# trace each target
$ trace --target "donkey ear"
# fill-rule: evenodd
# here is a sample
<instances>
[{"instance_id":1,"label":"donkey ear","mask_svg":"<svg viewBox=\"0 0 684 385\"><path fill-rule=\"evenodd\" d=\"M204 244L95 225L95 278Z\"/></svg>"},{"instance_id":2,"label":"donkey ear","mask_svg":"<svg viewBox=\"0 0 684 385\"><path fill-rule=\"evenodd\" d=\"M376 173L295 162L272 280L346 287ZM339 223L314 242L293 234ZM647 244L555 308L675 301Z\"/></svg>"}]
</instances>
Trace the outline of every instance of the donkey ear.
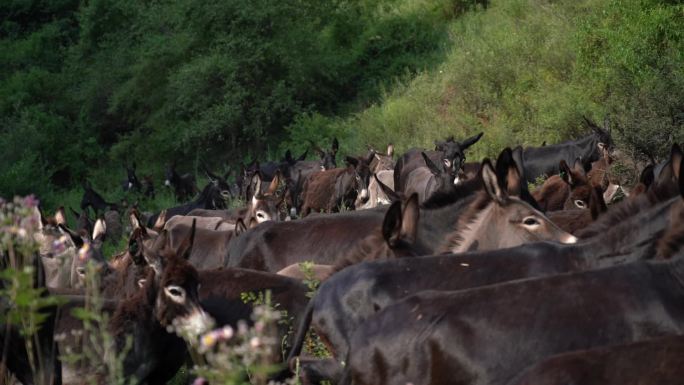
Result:
<instances>
[{"instance_id":1,"label":"donkey ear","mask_svg":"<svg viewBox=\"0 0 684 385\"><path fill-rule=\"evenodd\" d=\"M444 150L444 146L445 142L435 140L434 142L435 146L435 150L438 151L442 151Z\"/></svg>"},{"instance_id":2,"label":"donkey ear","mask_svg":"<svg viewBox=\"0 0 684 385\"><path fill-rule=\"evenodd\" d=\"M254 193L253 198L254 198L259 194L261 193L261 188L262 180L260 172L256 172L252 177L250 183L253 187L254 189Z\"/></svg>"},{"instance_id":3,"label":"donkey ear","mask_svg":"<svg viewBox=\"0 0 684 385\"><path fill-rule=\"evenodd\" d=\"M522 146L518 146L513 149L511 153L512 159L516 166L521 179L526 180L525 176L524 167L523 154L523 150ZM526 184L522 184L523 190L526 190L527 188Z\"/></svg>"},{"instance_id":4,"label":"donkey ear","mask_svg":"<svg viewBox=\"0 0 684 385\"><path fill-rule=\"evenodd\" d=\"M680 166L679 170L678 179L678 183L680 194L681 197L684 198L684 167L682 167Z\"/></svg>"},{"instance_id":5,"label":"donkey ear","mask_svg":"<svg viewBox=\"0 0 684 385\"><path fill-rule=\"evenodd\" d=\"M437 176L441 175L443 171L433 163L431 159L429 158L425 152L421 152L421 154L427 167L433 175Z\"/></svg>"},{"instance_id":6,"label":"donkey ear","mask_svg":"<svg viewBox=\"0 0 684 385\"><path fill-rule=\"evenodd\" d=\"M338 152L339 146L338 138L334 137L332 143L331 149L331 153L334 155Z\"/></svg>"},{"instance_id":7,"label":"donkey ear","mask_svg":"<svg viewBox=\"0 0 684 385\"><path fill-rule=\"evenodd\" d=\"M190 258L191 252L194 242L195 235L196 229L196 218L193 219L189 235L184 240L179 246L178 250L183 259L187 260Z\"/></svg>"},{"instance_id":8,"label":"donkey ear","mask_svg":"<svg viewBox=\"0 0 684 385\"><path fill-rule=\"evenodd\" d=\"M131 209L129 215L129 220L132 227L134 229L141 227L141 225L137 209Z\"/></svg>"},{"instance_id":9,"label":"donkey ear","mask_svg":"<svg viewBox=\"0 0 684 385\"><path fill-rule=\"evenodd\" d=\"M307 149L295 160L297 161L301 161L305 160L308 154L308 149Z\"/></svg>"},{"instance_id":10,"label":"donkey ear","mask_svg":"<svg viewBox=\"0 0 684 385\"><path fill-rule=\"evenodd\" d=\"M415 192L407 201L403 210L401 224L401 234L400 232L401 239L410 244L414 244L417 238L419 211L418 196Z\"/></svg>"},{"instance_id":11,"label":"donkey ear","mask_svg":"<svg viewBox=\"0 0 684 385\"><path fill-rule=\"evenodd\" d=\"M159 232L160 231L164 228L166 221L167 210L166 209L161 211L157 218L153 227L154 230Z\"/></svg>"},{"instance_id":12,"label":"donkey ear","mask_svg":"<svg viewBox=\"0 0 684 385\"><path fill-rule=\"evenodd\" d=\"M390 157L393 157L394 153L394 145L392 144L388 144L386 152L386 155Z\"/></svg>"},{"instance_id":13,"label":"donkey ear","mask_svg":"<svg viewBox=\"0 0 684 385\"><path fill-rule=\"evenodd\" d=\"M521 176L514 162L509 165L508 172L506 178L506 185L507 191L509 196L521 197L523 181Z\"/></svg>"},{"instance_id":14,"label":"donkey ear","mask_svg":"<svg viewBox=\"0 0 684 385\"><path fill-rule=\"evenodd\" d=\"M284 159L287 163L291 163L295 160L292 157L291 151L288 149L285 154Z\"/></svg>"},{"instance_id":15,"label":"donkey ear","mask_svg":"<svg viewBox=\"0 0 684 385\"><path fill-rule=\"evenodd\" d=\"M105 221L101 218L98 218L95 223L92 236L92 240L102 239L105 235L106 231L106 225Z\"/></svg>"},{"instance_id":16,"label":"donkey ear","mask_svg":"<svg viewBox=\"0 0 684 385\"><path fill-rule=\"evenodd\" d=\"M509 173L509 168L514 164L513 160L512 151L508 146L501 151L496 161L495 172L500 184L499 185L501 189L507 189L506 181Z\"/></svg>"},{"instance_id":17,"label":"donkey ear","mask_svg":"<svg viewBox=\"0 0 684 385\"><path fill-rule=\"evenodd\" d=\"M275 173L273 178L268 188L267 193L271 195L275 194L277 190L280 183L281 178L281 174L279 169Z\"/></svg>"},{"instance_id":18,"label":"donkey ear","mask_svg":"<svg viewBox=\"0 0 684 385\"><path fill-rule=\"evenodd\" d=\"M498 180L497 176L491 163L489 159L485 158L482 164L481 171L483 183L485 190L490 197L495 201L499 203L504 203L507 198L506 193L501 187Z\"/></svg>"},{"instance_id":19,"label":"donkey ear","mask_svg":"<svg viewBox=\"0 0 684 385\"><path fill-rule=\"evenodd\" d=\"M670 161L671 159L671 166L673 175L677 178L679 177L682 163L684 156L680 147L676 142L672 147Z\"/></svg>"},{"instance_id":20,"label":"donkey ear","mask_svg":"<svg viewBox=\"0 0 684 385\"><path fill-rule=\"evenodd\" d=\"M60 206L57 210L54 216L54 218L57 224L66 224L66 218L65 211L63 206Z\"/></svg>"},{"instance_id":21,"label":"donkey ear","mask_svg":"<svg viewBox=\"0 0 684 385\"><path fill-rule=\"evenodd\" d=\"M560 175L561 177L568 185L572 186L574 185L574 181L572 177L572 172L565 160L561 160L559 164Z\"/></svg>"},{"instance_id":22,"label":"donkey ear","mask_svg":"<svg viewBox=\"0 0 684 385\"><path fill-rule=\"evenodd\" d=\"M402 216L401 201L395 201L390 206L386 213L383 221L382 230L383 237L389 246L392 247L396 247L401 236L402 220Z\"/></svg>"},{"instance_id":23,"label":"donkey ear","mask_svg":"<svg viewBox=\"0 0 684 385\"><path fill-rule=\"evenodd\" d=\"M657 179L657 184L666 183L670 181L674 178L679 175L679 170L681 166L681 161L683 156L682 151L679 145L676 143L672 145L670 156L666 163L665 167L663 167Z\"/></svg>"},{"instance_id":24,"label":"donkey ear","mask_svg":"<svg viewBox=\"0 0 684 385\"><path fill-rule=\"evenodd\" d=\"M648 187L653 183L655 179L654 172L654 165L652 164L648 164L642 171L640 175L639 181L647 187Z\"/></svg>"},{"instance_id":25,"label":"donkey ear","mask_svg":"<svg viewBox=\"0 0 684 385\"><path fill-rule=\"evenodd\" d=\"M466 149L474 144L478 141L480 140L483 135L483 132L480 132L480 133L464 140L461 145L462 150L466 150Z\"/></svg>"},{"instance_id":26,"label":"donkey ear","mask_svg":"<svg viewBox=\"0 0 684 385\"><path fill-rule=\"evenodd\" d=\"M601 214L607 211L607 207L605 201L603 197L603 193L601 187L602 186L594 186L591 191L590 200L590 207L592 220L596 220Z\"/></svg>"},{"instance_id":27,"label":"donkey ear","mask_svg":"<svg viewBox=\"0 0 684 385\"><path fill-rule=\"evenodd\" d=\"M238 236L243 233L247 231L247 228L242 218L238 218L235 225L235 229L234 230L235 236Z\"/></svg>"},{"instance_id":28,"label":"donkey ear","mask_svg":"<svg viewBox=\"0 0 684 385\"><path fill-rule=\"evenodd\" d=\"M399 200L400 200L400 196L391 188L383 183L383 182L379 180L377 174L373 174L376 182L386 196L393 202Z\"/></svg>"}]
</instances>

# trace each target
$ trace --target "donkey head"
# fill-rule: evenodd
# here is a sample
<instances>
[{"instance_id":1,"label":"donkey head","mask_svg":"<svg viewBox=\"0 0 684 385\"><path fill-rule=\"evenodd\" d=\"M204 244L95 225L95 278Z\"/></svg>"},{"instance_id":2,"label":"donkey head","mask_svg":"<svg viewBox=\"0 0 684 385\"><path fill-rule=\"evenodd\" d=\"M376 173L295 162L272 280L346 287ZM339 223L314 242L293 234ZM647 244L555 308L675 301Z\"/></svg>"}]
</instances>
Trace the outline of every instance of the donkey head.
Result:
<instances>
[{"instance_id":1,"label":"donkey head","mask_svg":"<svg viewBox=\"0 0 684 385\"><path fill-rule=\"evenodd\" d=\"M152 282L146 282L144 290L156 292L156 298L153 313L158 322L169 331L173 330L178 334L187 338L195 338L213 326L213 320L201 308L198 294L199 288L199 276L197 271L188 261L194 240L196 222L193 221L190 233L176 250L169 249L167 241L168 234L164 231L159 235L151 249L145 248L143 255L154 271Z\"/></svg>"},{"instance_id":2,"label":"donkey head","mask_svg":"<svg viewBox=\"0 0 684 385\"><path fill-rule=\"evenodd\" d=\"M126 191L132 191L130 190L140 191L142 187L141 183L137 177L135 173L136 169L136 164L134 161L131 168L126 164L124 164L124 168L126 169L127 177L126 181L124 183L123 190Z\"/></svg>"},{"instance_id":3,"label":"donkey head","mask_svg":"<svg viewBox=\"0 0 684 385\"><path fill-rule=\"evenodd\" d=\"M577 158L572 169L568 165L565 160L561 160L559 165L561 172L561 179L570 186L570 194L564 204L563 209L567 210L576 208L583 209L589 208L590 197L592 193L592 189L589 183L583 166L581 160Z\"/></svg>"},{"instance_id":4,"label":"donkey head","mask_svg":"<svg viewBox=\"0 0 684 385\"><path fill-rule=\"evenodd\" d=\"M483 133L480 133L472 137L468 138L462 142L456 142L453 136L449 137L446 141L435 141L435 150L443 153L442 157L447 168L451 168L452 172L456 175L462 168L466 161L465 150L477 142L482 137Z\"/></svg>"},{"instance_id":5,"label":"donkey head","mask_svg":"<svg viewBox=\"0 0 684 385\"><path fill-rule=\"evenodd\" d=\"M230 170L227 171L223 177L215 174L210 171L204 164L203 167L206 175L209 179L220 191L221 196L225 199L233 198L233 194L230 188L230 186L227 180L230 174Z\"/></svg>"},{"instance_id":6,"label":"donkey head","mask_svg":"<svg viewBox=\"0 0 684 385\"><path fill-rule=\"evenodd\" d=\"M84 233L83 240L83 245L79 248L78 255L73 264L74 271L72 273L72 287L83 287L85 284L86 273L88 264L93 265L97 271L101 272L107 268L107 263L102 251L102 247L106 231L106 222L101 218L96 220L92 236Z\"/></svg>"},{"instance_id":7,"label":"donkey head","mask_svg":"<svg viewBox=\"0 0 684 385\"><path fill-rule=\"evenodd\" d=\"M370 148L373 157L369 165L372 172L376 173L382 170L394 170L394 163L393 158L394 152L394 148L393 144L389 144L386 153L384 154L379 153L372 148Z\"/></svg>"},{"instance_id":8,"label":"donkey head","mask_svg":"<svg viewBox=\"0 0 684 385\"><path fill-rule=\"evenodd\" d=\"M598 158L600 158L607 155L611 155L615 149L615 145L612 139L611 134L607 127L607 120L606 123L606 128L602 128L592 121L585 116L583 116L585 123L591 128L592 132L595 137L597 141L597 149L599 154Z\"/></svg>"},{"instance_id":9,"label":"donkey head","mask_svg":"<svg viewBox=\"0 0 684 385\"><path fill-rule=\"evenodd\" d=\"M345 180L344 175L336 181L337 186L336 187L340 192L339 196L344 196L353 195L355 200L353 203L355 207L359 207L368 200L369 196L368 187L370 182L371 172L369 166L369 164L372 159L373 155L368 160L361 157L357 158L348 156L345 159L348 169L347 175L351 177Z\"/></svg>"},{"instance_id":10,"label":"donkey head","mask_svg":"<svg viewBox=\"0 0 684 385\"><path fill-rule=\"evenodd\" d=\"M165 178L164 185L168 187L174 187L178 185L180 180L180 177L176 170L176 162L175 160L167 167L166 171L166 175Z\"/></svg>"},{"instance_id":11,"label":"donkey head","mask_svg":"<svg viewBox=\"0 0 684 385\"><path fill-rule=\"evenodd\" d=\"M457 226L457 230L449 239L446 251L458 253L473 250L483 250L503 248L516 246L528 242L547 240L553 240L565 243L575 243L578 239L559 228L541 213L520 197L524 181L520 175L518 169L510 155L510 149L506 149L498 159L496 170L507 168L508 171L504 178L497 177L497 173L489 160L484 160L480 171L485 191L478 196L468 207L462 215Z\"/></svg>"},{"instance_id":12,"label":"donkey head","mask_svg":"<svg viewBox=\"0 0 684 385\"><path fill-rule=\"evenodd\" d=\"M458 179L447 161L443 159L443 168L437 165L429 158L425 152L420 152L425 162L427 167L434 176L435 186L436 187L435 191L443 191L447 189L450 185L458 183Z\"/></svg>"},{"instance_id":13,"label":"donkey head","mask_svg":"<svg viewBox=\"0 0 684 385\"><path fill-rule=\"evenodd\" d=\"M339 148L339 144L337 138L335 137L332 142L331 147L328 151L324 151L316 146L315 151L319 156L321 160L321 170L329 170L337 167L336 160L336 155Z\"/></svg>"},{"instance_id":14,"label":"donkey head","mask_svg":"<svg viewBox=\"0 0 684 385\"><path fill-rule=\"evenodd\" d=\"M262 181L260 172L255 173L252 178L252 183L254 186L254 193L249 203L246 219L248 221L252 218L256 219L257 223L261 223L270 220L279 221L279 210L284 201L283 199L277 192L281 177L280 171L277 171L266 192L261 194L261 189Z\"/></svg>"}]
</instances>

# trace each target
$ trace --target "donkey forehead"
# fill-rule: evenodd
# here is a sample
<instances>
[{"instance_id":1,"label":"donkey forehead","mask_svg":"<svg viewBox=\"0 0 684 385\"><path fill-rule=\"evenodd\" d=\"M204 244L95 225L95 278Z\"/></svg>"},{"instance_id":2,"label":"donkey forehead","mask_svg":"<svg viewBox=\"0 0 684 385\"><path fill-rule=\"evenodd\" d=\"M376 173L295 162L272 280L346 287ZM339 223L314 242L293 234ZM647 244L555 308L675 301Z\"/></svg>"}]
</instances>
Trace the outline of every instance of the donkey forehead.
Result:
<instances>
[{"instance_id":1,"label":"donkey forehead","mask_svg":"<svg viewBox=\"0 0 684 385\"><path fill-rule=\"evenodd\" d=\"M195 270L188 262L176 264L165 269L162 276L162 283L164 286L171 285L175 285L187 288L196 287L199 282L198 274L196 268Z\"/></svg>"}]
</instances>

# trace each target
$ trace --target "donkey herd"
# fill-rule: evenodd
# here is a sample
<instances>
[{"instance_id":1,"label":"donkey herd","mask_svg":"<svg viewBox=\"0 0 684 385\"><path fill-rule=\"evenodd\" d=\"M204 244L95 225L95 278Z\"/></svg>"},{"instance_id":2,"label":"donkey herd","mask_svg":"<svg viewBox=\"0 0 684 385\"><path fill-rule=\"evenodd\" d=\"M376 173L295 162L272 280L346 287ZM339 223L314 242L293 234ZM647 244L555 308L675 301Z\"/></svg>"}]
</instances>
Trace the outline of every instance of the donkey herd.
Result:
<instances>
[{"instance_id":1,"label":"donkey herd","mask_svg":"<svg viewBox=\"0 0 684 385\"><path fill-rule=\"evenodd\" d=\"M165 183L185 204L143 217L137 207L128 210L107 201L87 183L74 230L66 225L66 211L59 207L54 216L40 215L41 225L35 237L43 247L36 261L37 283L67 302L49 309L48 318L38 337L43 341L35 356L48 364L42 373L31 372L20 333L3 325L4 362L20 383L74 384L97 369L60 360L60 353L76 347L71 338L83 324L66 310L88 301L83 288L89 270L98 275L116 351L124 353L123 374L141 384L165 384L190 359L186 343L215 328L249 319L254 305L243 302L242 293L270 291L279 309L287 311L291 325L278 325L280 338L288 343L274 360L283 369L272 377L278 381L296 375L303 384L470 384L475 385L684 384L684 173L682 149L675 143L666 161L645 168L637 185L624 190L624 200L612 202L617 189L609 171L615 150L610 133L586 120L590 133L580 139L539 147L504 149L496 159L466 163L466 152L482 138L482 133L460 141L452 137L435 143L434 150L411 149L395 158L391 144L385 154L372 150L361 156L346 156L342 168L337 166L338 143L335 138L327 151L316 148L318 159L294 158L289 151L280 162L246 164L233 182L203 167L209 184L198 190L194 176L177 174L176 163L169 167ZM314 330L331 354L328 358L315 358L303 349L309 331ZM151 177L139 182L132 165L123 189L154 195ZM102 242L128 236L127 247L115 256L103 255ZM312 299L305 281L312 273L321 283ZM243 208L226 209L234 198L247 203ZM530 191L527 184L545 176L544 184ZM94 222L87 219L90 208L99 214ZM312 270L300 268L305 261L314 262Z\"/></svg>"}]
</instances>

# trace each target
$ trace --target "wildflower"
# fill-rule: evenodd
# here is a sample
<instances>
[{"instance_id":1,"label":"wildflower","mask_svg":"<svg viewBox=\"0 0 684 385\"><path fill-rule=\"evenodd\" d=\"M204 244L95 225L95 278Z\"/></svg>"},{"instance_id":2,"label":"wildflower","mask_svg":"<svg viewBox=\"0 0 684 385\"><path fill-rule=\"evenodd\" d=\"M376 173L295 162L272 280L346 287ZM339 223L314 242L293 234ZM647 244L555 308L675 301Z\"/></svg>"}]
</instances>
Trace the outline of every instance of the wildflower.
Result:
<instances>
[{"instance_id":1,"label":"wildflower","mask_svg":"<svg viewBox=\"0 0 684 385\"><path fill-rule=\"evenodd\" d=\"M255 336L250 339L250 346L254 349L258 348L261 344L260 338Z\"/></svg>"}]
</instances>

